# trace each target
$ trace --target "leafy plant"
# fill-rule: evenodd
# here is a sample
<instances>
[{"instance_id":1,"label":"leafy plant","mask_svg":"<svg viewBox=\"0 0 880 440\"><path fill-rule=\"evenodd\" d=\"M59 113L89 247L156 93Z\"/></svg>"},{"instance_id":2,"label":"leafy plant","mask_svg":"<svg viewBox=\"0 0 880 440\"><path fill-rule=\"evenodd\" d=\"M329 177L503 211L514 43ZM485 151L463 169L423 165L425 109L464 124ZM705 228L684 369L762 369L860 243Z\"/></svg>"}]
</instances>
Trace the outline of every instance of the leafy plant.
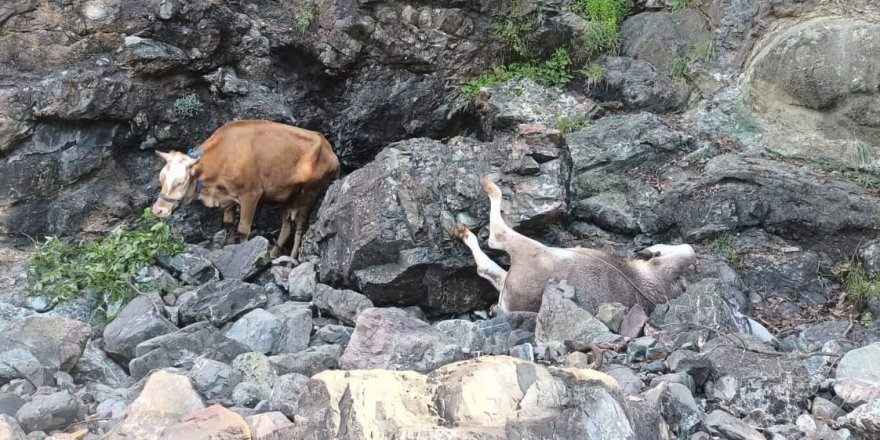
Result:
<instances>
[{"instance_id":1,"label":"leafy plant","mask_svg":"<svg viewBox=\"0 0 880 440\"><path fill-rule=\"evenodd\" d=\"M587 87L593 87L597 85L602 82L605 78L605 68L598 64L591 64L586 66L581 70L581 74L584 76Z\"/></svg>"},{"instance_id":2,"label":"leafy plant","mask_svg":"<svg viewBox=\"0 0 880 440\"><path fill-rule=\"evenodd\" d=\"M609 52L616 53L620 47L620 39L618 31L618 26L625 18L628 12L629 6L628 0L575 0L572 6L574 11L588 19L591 23L585 27L578 39L575 50L576 58L580 61L585 61L602 52Z\"/></svg>"},{"instance_id":3,"label":"leafy plant","mask_svg":"<svg viewBox=\"0 0 880 440\"><path fill-rule=\"evenodd\" d=\"M686 72L690 62L690 59L687 57L676 57L672 62L670 69L670 77L673 79L679 79L684 78Z\"/></svg>"},{"instance_id":4,"label":"leafy plant","mask_svg":"<svg viewBox=\"0 0 880 440\"><path fill-rule=\"evenodd\" d=\"M200 112L204 108L198 97L194 94L189 94L175 100L173 104L173 114L177 117L190 117Z\"/></svg>"},{"instance_id":5,"label":"leafy plant","mask_svg":"<svg viewBox=\"0 0 880 440\"><path fill-rule=\"evenodd\" d=\"M850 262L842 280L842 286L847 295L847 299L857 306L863 306L872 298L880 297L880 282L869 277L866 273L863 265L854 258Z\"/></svg>"},{"instance_id":6,"label":"leafy plant","mask_svg":"<svg viewBox=\"0 0 880 440\"><path fill-rule=\"evenodd\" d=\"M492 35L503 44L519 56L524 58L528 56L529 52L525 40L524 36L528 33L532 31L532 23L521 18L515 19L507 18L496 26Z\"/></svg>"},{"instance_id":7,"label":"leafy plant","mask_svg":"<svg viewBox=\"0 0 880 440\"><path fill-rule=\"evenodd\" d=\"M704 62L709 62L714 58L715 54L714 44L711 38L707 38L707 39L697 44L694 49L693 56L694 59L703 61Z\"/></svg>"},{"instance_id":8,"label":"leafy plant","mask_svg":"<svg viewBox=\"0 0 880 440\"><path fill-rule=\"evenodd\" d=\"M672 4L668 8L672 11L677 11L689 8L693 7L692 6L692 0L674 0Z\"/></svg>"},{"instance_id":9,"label":"leafy plant","mask_svg":"<svg viewBox=\"0 0 880 440\"><path fill-rule=\"evenodd\" d=\"M738 266L739 262L737 254L734 247L735 237L733 233L729 232L724 232L711 240L708 245L711 252L721 256L729 263L735 266Z\"/></svg>"},{"instance_id":10,"label":"leafy plant","mask_svg":"<svg viewBox=\"0 0 880 440\"><path fill-rule=\"evenodd\" d=\"M458 85L463 95L473 98L482 88L498 84L513 78L530 78L539 83L552 86L561 86L566 84L571 80L571 76L568 72L571 65L571 60L565 48L558 48L550 59L539 65L533 62L526 62L512 63L506 66L493 66L492 70L473 79L462 82Z\"/></svg>"},{"instance_id":11,"label":"leafy plant","mask_svg":"<svg viewBox=\"0 0 880 440\"><path fill-rule=\"evenodd\" d=\"M558 119L555 124L556 129L563 133L567 133L572 132L584 127L590 123L589 118L585 115L575 115L577 116L566 117Z\"/></svg>"},{"instance_id":12,"label":"leafy plant","mask_svg":"<svg viewBox=\"0 0 880 440\"><path fill-rule=\"evenodd\" d=\"M158 220L146 209L143 215L133 228L120 225L105 236L90 242L82 240L65 241L55 236L50 236L30 254L30 265L28 269L28 293L48 296L50 300L57 303L68 301L76 297L84 290L95 291L100 297L99 309L111 320L123 306L136 295L134 276L139 270L154 263L160 254L173 255L183 251L184 245L182 239L174 234L168 225Z\"/></svg>"},{"instance_id":13,"label":"leafy plant","mask_svg":"<svg viewBox=\"0 0 880 440\"><path fill-rule=\"evenodd\" d=\"M294 17L296 26L301 32L305 32L308 28L314 19L314 11L310 4L302 7L297 10Z\"/></svg>"}]
</instances>

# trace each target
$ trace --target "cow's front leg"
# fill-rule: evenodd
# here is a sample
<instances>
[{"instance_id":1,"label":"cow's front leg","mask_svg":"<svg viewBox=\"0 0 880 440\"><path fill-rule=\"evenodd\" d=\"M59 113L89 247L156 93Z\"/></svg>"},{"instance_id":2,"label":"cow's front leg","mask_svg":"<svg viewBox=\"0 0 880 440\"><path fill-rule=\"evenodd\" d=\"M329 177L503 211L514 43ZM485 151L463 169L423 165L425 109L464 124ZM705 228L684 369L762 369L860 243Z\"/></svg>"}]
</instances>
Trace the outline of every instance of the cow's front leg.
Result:
<instances>
[{"instance_id":1,"label":"cow's front leg","mask_svg":"<svg viewBox=\"0 0 880 440\"><path fill-rule=\"evenodd\" d=\"M228 245L234 243L235 238L234 213L235 208L235 204L230 204L223 208L223 215L222 220L224 227L225 234L224 245Z\"/></svg>"},{"instance_id":2,"label":"cow's front leg","mask_svg":"<svg viewBox=\"0 0 880 440\"><path fill-rule=\"evenodd\" d=\"M270 258L275 259L281 255L281 251L291 235L291 216L289 207L282 210L282 223L278 238L275 245L270 252Z\"/></svg>"},{"instance_id":3,"label":"cow's front leg","mask_svg":"<svg viewBox=\"0 0 880 440\"><path fill-rule=\"evenodd\" d=\"M259 194L247 194L239 197L240 211L240 217L238 229L238 239L240 243L242 243L248 240L251 230L253 221L260 196Z\"/></svg>"}]
</instances>

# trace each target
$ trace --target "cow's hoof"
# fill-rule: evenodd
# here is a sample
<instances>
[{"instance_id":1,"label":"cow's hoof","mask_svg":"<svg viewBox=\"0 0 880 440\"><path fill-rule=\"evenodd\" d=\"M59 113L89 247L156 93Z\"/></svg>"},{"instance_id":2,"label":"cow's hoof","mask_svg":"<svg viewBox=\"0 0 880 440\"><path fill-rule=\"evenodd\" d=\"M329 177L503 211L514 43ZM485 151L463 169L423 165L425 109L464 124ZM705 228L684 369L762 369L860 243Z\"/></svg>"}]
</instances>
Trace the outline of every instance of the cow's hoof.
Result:
<instances>
[{"instance_id":1,"label":"cow's hoof","mask_svg":"<svg viewBox=\"0 0 880 440\"><path fill-rule=\"evenodd\" d=\"M269 255L271 260L272 259L273 260L277 258L281 255L281 249L280 247L276 245L271 249Z\"/></svg>"}]
</instances>

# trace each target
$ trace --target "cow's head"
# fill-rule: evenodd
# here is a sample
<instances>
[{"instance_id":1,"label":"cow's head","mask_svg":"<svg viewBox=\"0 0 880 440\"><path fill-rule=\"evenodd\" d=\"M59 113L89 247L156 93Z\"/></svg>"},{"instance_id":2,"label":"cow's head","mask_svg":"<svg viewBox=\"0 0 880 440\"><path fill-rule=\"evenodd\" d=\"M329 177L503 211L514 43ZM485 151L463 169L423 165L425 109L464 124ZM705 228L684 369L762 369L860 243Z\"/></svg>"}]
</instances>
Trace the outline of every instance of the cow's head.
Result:
<instances>
[{"instance_id":1,"label":"cow's head","mask_svg":"<svg viewBox=\"0 0 880 440\"><path fill-rule=\"evenodd\" d=\"M187 203L191 201L194 195L196 179L192 176L192 167L197 163L198 159L176 151L166 153L156 151L166 162L160 173L160 193L152 207L152 212L156 217L163 218L170 216L176 207L182 202Z\"/></svg>"}]
</instances>

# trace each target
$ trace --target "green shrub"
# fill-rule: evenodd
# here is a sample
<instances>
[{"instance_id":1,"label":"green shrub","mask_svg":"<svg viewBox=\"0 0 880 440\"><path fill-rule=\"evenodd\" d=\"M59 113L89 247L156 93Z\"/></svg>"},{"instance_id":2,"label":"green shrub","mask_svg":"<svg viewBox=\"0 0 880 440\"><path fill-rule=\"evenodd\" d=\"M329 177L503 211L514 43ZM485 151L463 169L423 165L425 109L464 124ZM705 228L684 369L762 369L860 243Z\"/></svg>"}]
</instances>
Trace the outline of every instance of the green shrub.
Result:
<instances>
[{"instance_id":1,"label":"green shrub","mask_svg":"<svg viewBox=\"0 0 880 440\"><path fill-rule=\"evenodd\" d=\"M625 19L628 12L629 4L628 0L574 0L572 7L575 12L583 16L591 22L576 40L575 54L578 61L585 61L602 52L616 53L620 47L620 39L617 26Z\"/></svg>"},{"instance_id":2,"label":"green shrub","mask_svg":"<svg viewBox=\"0 0 880 440\"><path fill-rule=\"evenodd\" d=\"M738 257L734 247L735 237L733 233L729 232L724 232L711 240L708 245L711 252L724 258L729 263L735 267L739 265Z\"/></svg>"},{"instance_id":3,"label":"green shrub","mask_svg":"<svg viewBox=\"0 0 880 440\"><path fill-rule=\"evenodd\" d=\"M532 23L521 18L517 19L506 18L495 27L492 34L494 38L501 42L504 46L512 51L521 58L528 58L529 52L525 40L525 35L532 31L533 27Z\"/></svg>"},{"instance_id":4,"label":"green shrub","mask_svg":"<svg viewBox=\"0 0 880 440\"><path fill-rule=\"evenodd\" d=\"M530 78L541 84L552 86L563 86L571 80L571 76L568 72L571 65L571 60L565 48L558 48L550 59L539 65L533 62L526 62L512 63L506 66L493 66L492 70L473 79L461 82L459 86L461 93L469 98L475 96L481 88L498 84L513 78Z\"/></svg>"},{"instance_id":5,"label":"green shrub","mask_svg":"<svg viewBox=\"0 0 880 440\"><path fill-rule=\"evenodd\" d=\"M310 4L300 7L297 11L294 17L296 26L301 32L305 32L311 24L314 19L314 12L313 8Z\"/></svg>"},{"instance_id":6,"label":"green shrub","mask_svg":"<svg viewBox=\"0 0 880 440\"><path fill-rule=\"evenodd\" d=\"M669 74L672 79L680 79L684 78L688 67L690 63L690 59L687 57L678 57L673 60L671 65Z\"/></svg>"},{"instance_id":7,"label":"green shrub","mask_svg":"<svg viewBox=\"0 0 880 440\"><path fill-rule=\"evenodd\" d=\"M194 94L190 94L179 98L173 103L173 114L177 117L190 117L200 112L204 108L198 97Z\"/></svg>"},{"instance_id":8,"label":"green shrub","mask_svg":"<svg viewBox=\"0 0 880 440\"><path fill-rule=\"evenodd\" d=\"M692 6L692 0L674 0L672 4L668 8L672 11L677 11L689 8L693 7Z\"/></svg>"},{"instance_id":9,"label":"green shrub","mask_svg":"<svg viewBox=\"0 0 880 440\"><path fill-rule=\"evenodd\" d=\"M581 74L584 76L585 82L588 87L593 87L597 85L602 82L605 78L605 69L602 65L596 64L591 64L586 66L581 70Z\"/></svg>"},{"instance_id":10,"label":"green shrub","mask_svg":"<svg viewBox=\"0 0 880 440\"><path fill-rule=\"evenodd\" d=\"M588 125L590 121L587 115L577 115L558 119L555 124L556 129L563 133L567 133L575 131Z\"/></svg>"},{"instance_id":11,"label":"green shrub","mask_svg":"<svg viewBox=\"0 0 880 440\"><path fill-rule=\"evenodd\" d=\"M850 262L846 271L843 277L841 285L846 294L847 299L853 304L859 307L863 307L872 298L880 297L880 281L868 277L862 264L854 258Z\"/></svg>"},{"instance_id":12,"label":"green shrub","mask_svg":"<svg viewBox=\"0 0 880 440\"><path fill-rule=\"evenodd\" d=\"M714 44L711 37L699 43L698 43L694 49L693 58L707 63L713 59L715 54Z\"/></svg>"},{"instance_id":13,"label":"green shrub","mask_svg":"<svg viewBox=\"0 0 880 440\"><path fill-rule=\"evenodd\" d=\"M173 255L184 251L184 244L181 238L173 234L169 226L155 218L147 208L141 219L131 228L122 225L115 228L107 235L93 241L78 240L74 241L65 241L53 236L47 237L45 242L37 247L29 256L30 264L28 271L28 293L44 295L56 303L68 301L78 296L83 289L96 292L101 298L99 309L111 320L125 304L136 295L136 283L132 278L139 270L154 263L160 254Z\"/></svg>"}]
</instances>

